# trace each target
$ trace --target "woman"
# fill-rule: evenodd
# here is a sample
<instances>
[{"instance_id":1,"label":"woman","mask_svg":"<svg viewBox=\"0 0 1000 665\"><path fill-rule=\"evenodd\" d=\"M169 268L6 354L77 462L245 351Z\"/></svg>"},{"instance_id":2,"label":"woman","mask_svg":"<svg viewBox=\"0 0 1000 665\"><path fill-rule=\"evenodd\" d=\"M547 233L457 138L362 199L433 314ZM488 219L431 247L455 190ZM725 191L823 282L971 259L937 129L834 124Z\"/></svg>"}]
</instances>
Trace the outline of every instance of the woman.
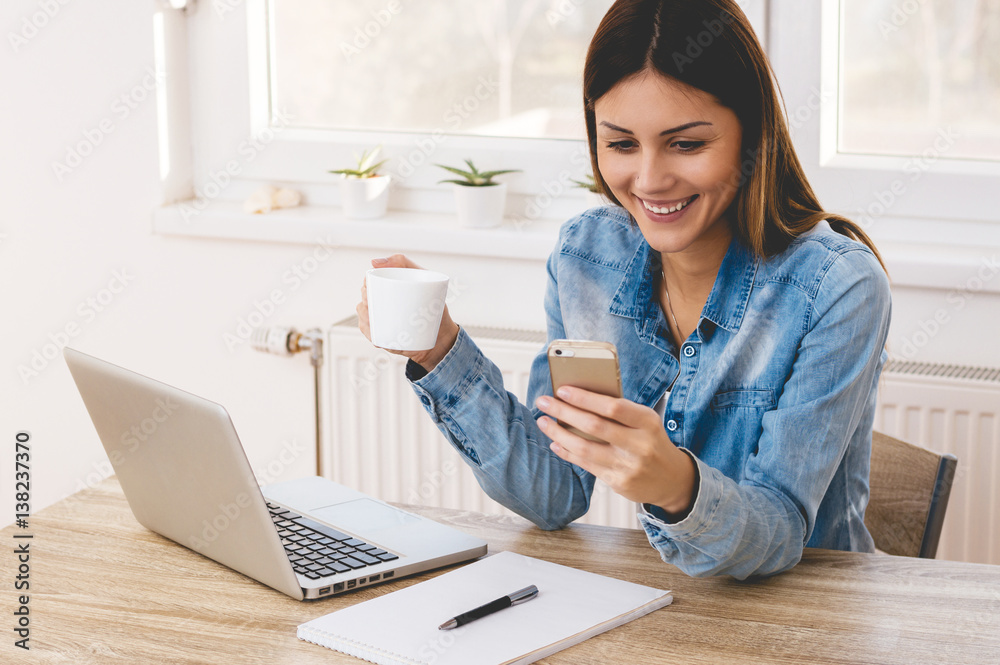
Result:
<instances>
[{"instance_id":1,"label":"woman","mask_svg":"<svg viewBox=\"0 0 1000 665\"><path fill-rule=\"evenodd\" d=\"M488 495L546 529L559 528L586 512L596 476L642 508L638 518L661 558L692 575L766 576L792 567L806 546L872 552L873 542L864 525L876 385L882 365L890 311L889 283L870 239L849 220L822 211L794 153L767 60L744 15L731 0L620 0L607 12L590 45L584 75L584 98L590 151L596 179L616 206L594 209L566 223L548 263L546 306L549 337L611 341L619 351L624 398L616 399L572 388L553 396L544 352L533 362L529 392L532 411L504 390L500 373L445 311L436 348L408 356L407 375L430 415L470 465ZM608 442L595 443L569 433L557 419ZM374 266L413 265L400 255L373 261ZM368 334L365 293L358 308L362 331Z\"/></svg>"}]
</instances>

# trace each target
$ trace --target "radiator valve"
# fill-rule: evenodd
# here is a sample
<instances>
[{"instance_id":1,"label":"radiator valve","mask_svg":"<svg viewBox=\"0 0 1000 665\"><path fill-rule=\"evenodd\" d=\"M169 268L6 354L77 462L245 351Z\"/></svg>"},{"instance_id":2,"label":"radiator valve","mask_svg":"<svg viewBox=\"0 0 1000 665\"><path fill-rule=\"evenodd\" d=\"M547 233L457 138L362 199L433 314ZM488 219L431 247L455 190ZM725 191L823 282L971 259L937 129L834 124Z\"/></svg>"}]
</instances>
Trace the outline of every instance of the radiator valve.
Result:
<instances>
[{"instance_id":1,"label":"radiator valve","mask_svg":"<svg viewBox=\"0 0 1000 665\"><path fill-rule=\"evenodd\" d=\"M255 329L250 339L250 344L255 350L278 355L289 356L306 351L310 352L310 362L315 366L322 364L322 332L318 329L312 329L302 333L293 327L270 327Z\"/></svg>"}]
</instances>

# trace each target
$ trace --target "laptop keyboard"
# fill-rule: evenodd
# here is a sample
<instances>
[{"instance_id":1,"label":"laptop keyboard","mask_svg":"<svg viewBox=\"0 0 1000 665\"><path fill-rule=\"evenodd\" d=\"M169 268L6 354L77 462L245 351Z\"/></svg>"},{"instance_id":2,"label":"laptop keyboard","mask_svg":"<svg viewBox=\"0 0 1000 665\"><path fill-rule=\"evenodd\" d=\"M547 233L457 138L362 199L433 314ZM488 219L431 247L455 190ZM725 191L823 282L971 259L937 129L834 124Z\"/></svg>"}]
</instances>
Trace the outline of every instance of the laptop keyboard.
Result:
<instances>
[{"instance_id":1,"label":"laptop keyboard","mask_svg":"<svg viewBox=\"0 0 1000 665\"><path fill-rule=\"evenodd\" d=\"M267 502L267 506L294 571L314 580L398 559L396 555L289 510Z\"/></svg>"}]
</instances>

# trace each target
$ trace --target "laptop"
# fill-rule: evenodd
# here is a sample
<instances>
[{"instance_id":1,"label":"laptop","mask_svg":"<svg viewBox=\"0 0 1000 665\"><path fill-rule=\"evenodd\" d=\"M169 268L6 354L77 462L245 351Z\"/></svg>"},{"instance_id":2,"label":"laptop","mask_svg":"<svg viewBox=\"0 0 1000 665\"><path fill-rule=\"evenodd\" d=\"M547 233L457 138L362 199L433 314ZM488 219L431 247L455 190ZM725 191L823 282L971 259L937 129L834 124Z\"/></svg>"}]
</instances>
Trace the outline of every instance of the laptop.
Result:
<instances>
[{"instance_id":1,"label":"laptop","mask_svg":"<svg viewBox=\"0 0 1000 665\"><path fill-rule=\"evenodd\" d=\"M322 477L309 477L259 487L227 411L220 405L67 347L64 357L136 519L146 528L296 599L318 599L479 557L487 552L487 542L418 515L412 514Z\"/></svg>"}]
</instances>

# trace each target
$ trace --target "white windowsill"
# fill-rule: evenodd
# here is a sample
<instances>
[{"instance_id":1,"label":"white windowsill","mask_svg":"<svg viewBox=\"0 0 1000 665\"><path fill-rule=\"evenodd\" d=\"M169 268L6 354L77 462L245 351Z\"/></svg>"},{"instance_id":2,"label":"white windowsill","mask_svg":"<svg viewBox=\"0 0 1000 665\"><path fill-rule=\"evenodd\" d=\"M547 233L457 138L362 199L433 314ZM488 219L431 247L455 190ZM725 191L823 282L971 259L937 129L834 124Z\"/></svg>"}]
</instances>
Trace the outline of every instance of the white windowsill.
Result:
<instances>
[{"instance_id":1,"label":"white windowsill","mask_svg":"<svg viewBox=\"0 0 1000 665\"><path fill-rule=\"evenodd\" d=\"M386 252L423 252L489 258L545 261L555 245L562 220L539 220L524 224L507 219L502 226L491 229L463 229L453 214L407 212L390 210L386 217L375 220L352 220L345 218L339 208L330 206L305 206L256 215L244 213L240 203L215 202L185 221L181 211L182 204L153 209L153 231L159 235L291 243L380 250ZM976 292L1000 293L999 246L988 241L979 247L949 246L939 237L923 242L899 242L875 238L886 263L894 286L951 290L968 288Z\"/></svg>"},{"instance_id":2,"label":"white windowsill","mask_svg":"<svg viewBox=\"0 0 1000 665\"><path fill-rule=\"evenodd\" d=\"M153 232L160 235L324 245L347 248L368 248L388 251L414 251L471 256L545 261L555 245L561 220L537 220L522 224L508 219L499 227L488 229L461 228L454 214L406 212L390 210L384 218L369 220L348 220L337 206L308 206L275 210L266 214L246 214L239 203L215 202L185 221L181 206L190 208L190 202L153 209Z\"/></svg>"}]
</instances>

